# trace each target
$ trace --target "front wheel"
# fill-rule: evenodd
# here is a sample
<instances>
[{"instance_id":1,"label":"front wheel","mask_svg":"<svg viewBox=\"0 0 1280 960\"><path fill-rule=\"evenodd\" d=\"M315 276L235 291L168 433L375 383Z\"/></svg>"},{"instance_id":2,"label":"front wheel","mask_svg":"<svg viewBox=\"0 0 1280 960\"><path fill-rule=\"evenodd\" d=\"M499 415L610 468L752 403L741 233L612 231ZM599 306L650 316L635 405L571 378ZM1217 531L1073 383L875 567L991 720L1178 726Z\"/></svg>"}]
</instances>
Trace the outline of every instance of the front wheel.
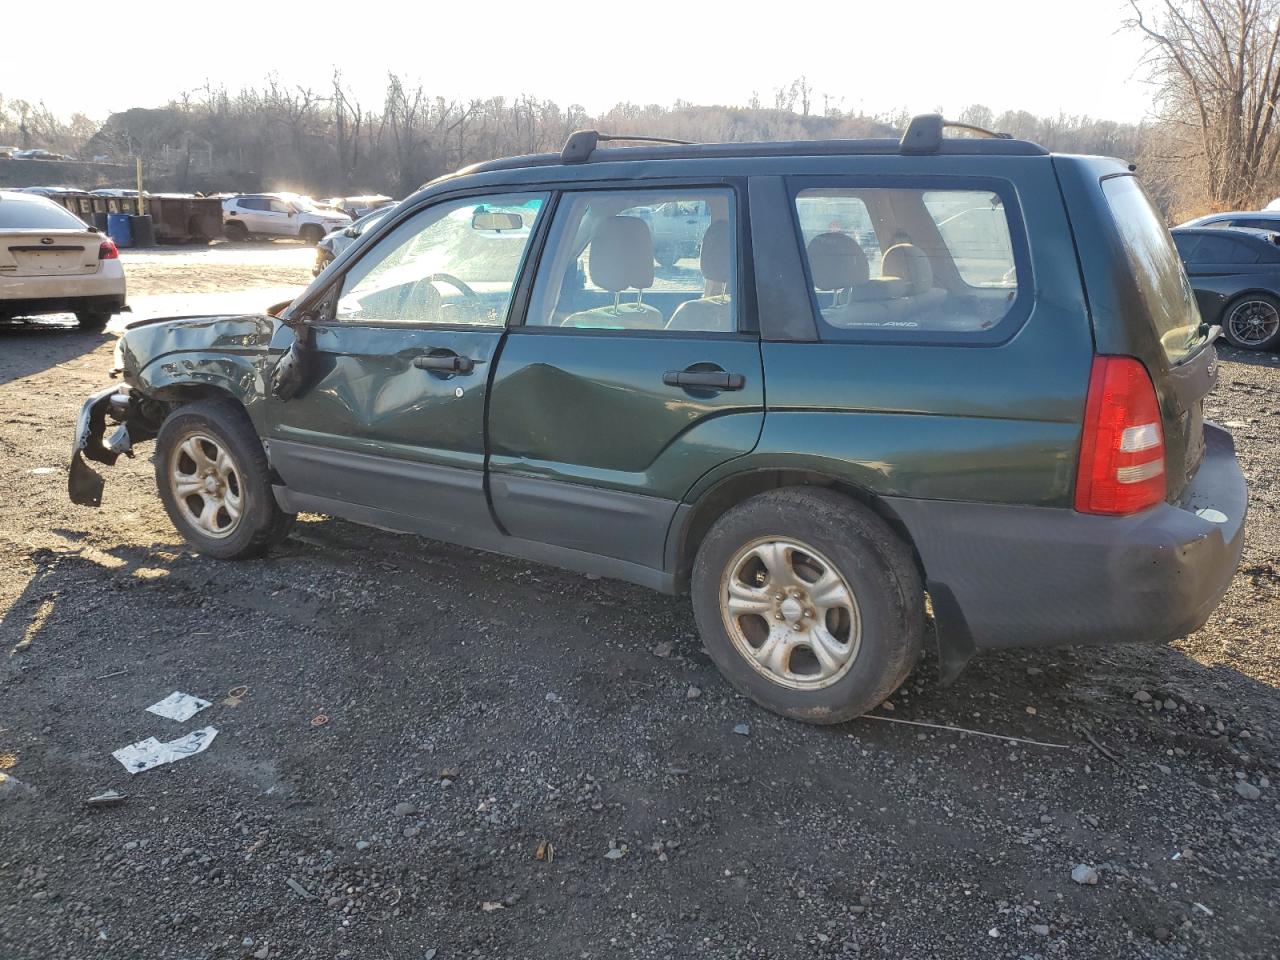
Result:
<instances>
[{"instance_id":1,"label":"front wheel","mask_svg":"<svg viewBox=\"0 0 1280 960\"><path fill-rule=\"evenodd\" d=\"M299 237L302 242L309 246L316 246L324 238L324 232L320 227L313 225L304 225L299 232Z\"/></svg>"},{"instance_id":2,"label":"front wheel","mask_svg":"<svg viewBox=\"0 0 1280 960\"><path fill-rule=\"evenodd\" d=\"M270 473L264 449L246 413L228 400L201 400L175 410L164 422L156 440L155 469L159 494L174 526L198 552L222 559L241 559L259 556L286 537L295 517L279 509L271 488Z\"/></svg>"},{"instance_id":3,"label":"front wheel","mask_svg":"<svg viewBox=\"0 0 1280 960\"><path fill-rule=\"evenodd\" d=\"M753 497L727 512L713 527L699 548L692 575L693 610L702 638L722 674L739 691L775 713L813 723L837 723L859 716L881 703L901 684L920 655L923 632L923 588L910 551L882 519L855 501L830 490L801 487L780 489Z\"/></svg>"},{"instance_id":4,"label":"front wheel","mask_svg":"<svg viewBox=\"0 0 1280 960\"><path fill-rule=\"evenodd\" d=\"M1280 301L1270 295L1261 293L1253 293L1245 295L1230 305L1224 313L1223 333L1229 343L1239 348L1258 351L1272 350L1280 345Z\"/></svg>"}]
</instances>

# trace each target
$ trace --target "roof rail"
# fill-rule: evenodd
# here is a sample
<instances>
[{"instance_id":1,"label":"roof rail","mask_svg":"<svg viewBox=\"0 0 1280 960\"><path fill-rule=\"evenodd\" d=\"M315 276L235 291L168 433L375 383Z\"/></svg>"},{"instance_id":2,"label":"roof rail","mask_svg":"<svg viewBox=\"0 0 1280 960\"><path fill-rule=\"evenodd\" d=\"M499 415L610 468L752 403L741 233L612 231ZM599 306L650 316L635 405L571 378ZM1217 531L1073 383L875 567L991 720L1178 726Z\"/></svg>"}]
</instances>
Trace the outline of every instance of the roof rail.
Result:
<instances>
[{"instance_id":1,"label":"roof rail","mask_svg":"<svg viewBox=\"0 0 1280 960\"><path fill-rule=\"evenodd\" d=\"M940 114L925 114L913 117L901 139L899 152L905 155L916 155L937 153L941 148L944 129L962 129L978 134L981 139L1012 140L1011 134L997 133L975 125L945 120Z\"/></svg>"},{"instance_id":2,"label":"roof rail","mask_svg":"<svg viewBox=\"0 0 1280 960\"><path fill-rule=\"evenodd\" d=\"M562 163L581 163L589 159L600 142L637 142L676 145L692 145L692 141L650 136L629 136L607 135L594 130L579 130L570 134L561 152L560 158Z\"/></svg>"}]
</instances>

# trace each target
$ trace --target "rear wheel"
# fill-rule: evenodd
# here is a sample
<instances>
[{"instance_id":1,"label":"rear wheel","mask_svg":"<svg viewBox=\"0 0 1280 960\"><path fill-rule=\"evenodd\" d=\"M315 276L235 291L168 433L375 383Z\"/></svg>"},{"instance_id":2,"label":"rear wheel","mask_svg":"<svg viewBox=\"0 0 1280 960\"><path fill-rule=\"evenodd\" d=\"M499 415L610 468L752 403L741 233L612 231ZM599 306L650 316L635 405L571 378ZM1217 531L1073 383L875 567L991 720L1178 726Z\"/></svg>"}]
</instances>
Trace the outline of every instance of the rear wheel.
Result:
<instances>
[{"instance_id":1,"label":"rear wheel","mask_svg":"<svg viewBox=\"0 0 1280 960\"><path fill-rule=\"evenodd\" d=\"M243 410L226 400L202 400L177 409L165 420L157 438L155 468L159 494L174 526L198 552L223 559L240 559L259 556L286 537L295 517L279 509L271 488L269 467L261 442Z\"/></svg>"},{"instance_id":2,"label":"rear wheel","mask_svg":"<svg viewBox=\"0 0 1280 960\"><path fill-rule=\"evenodd\" d=\"M78 311L75 315L79 328L83 330L98 331L104 329L113 314L103 311Z\"/></svg>"},{"instance_id":3,"label":"rear wheel","mask_svg":"<svg viewBox=\"0 0 1280 960\"><path fill-rule=\"evenodd\" d=\"M226 238L234 242L242 242L247 240L249 236L247 228L242 222L236 221L230 221L224 225L224 233Z\"/></svg>"},{"instance_id":4,"label":"rear wheel","mask_svg":"<svg viewBox=\"0 0 1280 960\"><path fill-rule=\"evenodd\" d=\"M1252 293L1241 297L1228 306L1224 313L1223 332L1226 339L1234 346L1244 349L1262 351L1275 349L1280 343L1280 301L1268 294Z\"/></svg>"},{"instance_id":5,"label":"rear wheel","mask_svg":"<svg viewBox=\"0 0 1280 960\"><path fill-rule=\"evenodd\" d=\"M899 686L920 656L923 631L923 589L910 551L881 518L844 495L816 488L785 488L756 496L729 511L713 527L698 550L692 578L694 612L703 640L721 672L736 689L773 712L810 723L838 723L875 708Z\"/></svg>"}]
</instances>

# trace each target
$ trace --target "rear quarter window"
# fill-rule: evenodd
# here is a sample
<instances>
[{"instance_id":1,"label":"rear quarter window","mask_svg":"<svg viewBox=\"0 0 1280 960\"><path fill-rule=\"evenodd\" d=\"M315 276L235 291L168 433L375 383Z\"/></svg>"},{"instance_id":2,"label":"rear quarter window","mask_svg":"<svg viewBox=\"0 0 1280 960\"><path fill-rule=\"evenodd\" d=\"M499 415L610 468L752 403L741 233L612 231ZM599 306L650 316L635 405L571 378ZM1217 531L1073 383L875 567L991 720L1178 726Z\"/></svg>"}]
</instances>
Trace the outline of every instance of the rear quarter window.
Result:
<instances>
[{"instance_id":1,"label":"rear quarter window","mask_svg":"<svg viewBox=\"0 0 1280 960\"><path fill-rule=\"evenodd\" d=\"M861 339L936 342L995 341L1005 334L997 329L1015 312L1024 284L1020 284L1018 249L1025 250L1025 239L1016 239L1004 192L999 189L965 189L966 179L954 187L857 185L803 188L795 194L795 207L819 331L825 340Z\"/></svg>"},{"instance_id":2,"label":"rear quarter window","mask_svg":"<svg viewBox=\"0 0 1280 960\"><path fill-rule=\"evenodd\" d=\"M1193 294L1170 234L1140 183L1133 176L1115 176L1103 180L1101 186L1118 233L1133 280L1170 363L1175 364L1189 357L1203 340L1199 333L1200 318ZM1197 261L1203 259L1203 247L1209 238L1204 238L1196 252Z\"/></svg>"}]
</instances>

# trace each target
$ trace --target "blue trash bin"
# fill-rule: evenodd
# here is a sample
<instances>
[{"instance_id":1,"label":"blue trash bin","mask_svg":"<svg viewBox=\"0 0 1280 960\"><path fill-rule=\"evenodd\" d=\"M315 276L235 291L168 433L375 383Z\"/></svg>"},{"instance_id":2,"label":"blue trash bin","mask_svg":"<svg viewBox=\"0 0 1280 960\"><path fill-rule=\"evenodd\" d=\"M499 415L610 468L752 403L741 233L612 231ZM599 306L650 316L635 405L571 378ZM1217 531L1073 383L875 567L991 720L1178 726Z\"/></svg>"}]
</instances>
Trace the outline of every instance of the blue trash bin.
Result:
<instances>
[{"instance_id":1,"label":"blue trash bin","mask_svg":"<svg viewBox=\"0 0 1280 960\"><path fill-rule=\"evenodd\" d=\"M107 232L118 248L124 248L132 246L132 232L129 214L108 214Z\"/></svg>"}]
</instances>

